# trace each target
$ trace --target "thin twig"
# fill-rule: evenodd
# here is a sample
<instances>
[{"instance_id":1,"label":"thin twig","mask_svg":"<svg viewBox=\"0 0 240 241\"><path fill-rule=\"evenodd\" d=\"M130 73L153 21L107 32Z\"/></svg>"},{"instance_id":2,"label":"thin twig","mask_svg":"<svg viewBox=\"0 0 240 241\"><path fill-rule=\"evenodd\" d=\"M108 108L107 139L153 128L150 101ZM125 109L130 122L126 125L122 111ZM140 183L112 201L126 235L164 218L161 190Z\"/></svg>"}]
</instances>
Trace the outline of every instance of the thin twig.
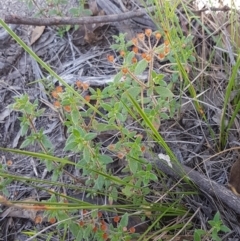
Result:
<instances>
[{"instance_id":1,"label":"thin twig","mask_svg":"<svg viewBox=\"0 0 240 241\"><path fill-rule=\"evenodd\" d=\"M136 17L140 17L146 14L146 10L140 10L136 11L132 11L124 13L118 14L107 15L99 16L71 18L72 17L65 17L43 18L35 18L12 15L5 16L5 17L4 21L9 24L20 24L27 25L40 26L61 25L91 24L98 23L106 23L117 22Z\"/></svg>"}]
</instances>

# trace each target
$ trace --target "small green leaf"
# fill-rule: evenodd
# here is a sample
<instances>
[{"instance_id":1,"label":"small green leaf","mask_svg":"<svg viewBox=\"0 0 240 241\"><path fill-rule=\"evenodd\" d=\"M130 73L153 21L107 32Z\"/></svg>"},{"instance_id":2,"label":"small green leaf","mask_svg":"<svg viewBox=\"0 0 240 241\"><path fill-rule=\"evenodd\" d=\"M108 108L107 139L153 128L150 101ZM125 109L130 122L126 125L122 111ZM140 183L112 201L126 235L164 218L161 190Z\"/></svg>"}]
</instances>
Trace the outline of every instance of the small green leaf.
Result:
<instances>
[{"instance_id":1,"label":"small green leaf","mask_svg":"<svg viewBox=\"0 0 240 241\"><path fill-rule=\"evenodd\" d=\"M143 97L143 104L147 104L151 102L153 100L149 97L145 97L144 99Z\"/></svg>"},{"instance_id":2,"label":"small green leaf","mask_svg":"<svg viewBox=\"0 0 240 241\"><path fill-rule=\"evenodd\" d=\"M194 62L196 62L196 58L192 55L189 57L189 61L193 63Z\"/></svg>"},{"instance_id":3,"label":"small green leaf","mask_svg":"<svg viewBox=\"0 0 240 241\"><path fill-rule=\"evenodd\" d=\"M153 89L160 95L160 97L166 98L164 97L169 97L169 98L173 96L173 93L167 88L161 86L157 86Z\"/></svg>"},{"instance_id":4,"label":"small green leaf","mask_svg":"<svg viewBox=\"0 0 240 241\"><path fill-rule=\"evenodd\" d=\"M119 121L124 122L126 120L127 116L122 114L123 113L117 113L116 116Z\"/></svg>"},{"instance_id":5,"label":"small green leaf","mask_svg":"<svg viewBox=\"0 0 240 241\"><path fill-rule=\"evenodd\" d=\"M31 139L27 139L21 144L20 149L24 148L30 145L31 144L33 144L35 142Z\"/></svg>"},{"instance_id":6,"label":"small green leaf","mask_svg":"<svg viewBox=\"0 0 240 241\"><path fill-rule=\"evenodd\" d=\"M66 31L69 31L71 29L71 25L66 25Z\"/></svg>"},{"instance_id":7,"label":"small green leaf","mask_svg":"<svg viewBox=\"0 0 240 241\"><path fill-rule=\"evenodd\" d=\"M137 172L138 168L138 162L136 160L130 159L128 160L130 161L128 161L131 172L134 174Z\"/></svg>"},{"instance_id":8,"label":"small green leaf","mask_svg":"<svg viewBox=\"0 0 240 241\"><path fill-rule=\"evenodd\" d=\"M197 233L195 231L194 236L194 241L201 241L201 236Z\"/></svg>"},{"instance_id":9,"label":"small green leaf","mask_svg":"<svg viewBox=\"0 0 240 241\"><path fill-rule=\"evenodd\" d=\"M53 148L52 147L52 144L48 137L45 135L42 136L42 141L45 147L49 149Z\"/></svg>"},{"instance_id":10,"label":"small green leaf","mask_svg":"<svg viewBox=\"0 0 240 241\"><path fill-rule=\"evenodd\" d=\"M107 165L108 164L113 162L112 158L110 156L106 155L99 155L99 157L98 157L100 162L103 164Z\"/></svg>"},{"instance_id":11,"label":"small green leaf","mask_svg":"<svg viewBox=\"0 0 240 241\"><path fill-rule=\"evenodd\" d=\"M220 212L218 212L220 211L216 212L215 217L214 215L213 221L217 222L221 220L220 217Z\"/></svg>"},{"instance_id":12,"label":"small green leaf","mask_svg":"<svg viewBox=\"0 0 240 241\"><path fill-rule=\"evenodd\" d=\"M149 179L154 181L158 181L158 179L156 175L152 173L149 174Z\"/></svg>"},{"instance_id":13,"label":"small green leaf","mask_svg":"<svg viewBox=\"0 0 240 241\"><path fill-rule=\"evenodd\" d=\"M68 140L70 140L70 136L72 140L76 138L76 139L80 139L82 137L78 129L74 128L73 130L72 128L72 133L69 137Z\"/></svg>"},{"instance_id":14,"label":"small green leaf","mask_svg":"<svg viewBox=\"0 0 240 241\"><path fill-rule=\"evenodd\" d=\"M92 125L93 129L99 132L104 131L111 130L115 130L117 129L116 125L112 125L101 123L99 123L95 120L93 120Z\"/></svg>"},{"instance_id":15,"label":"small green leaf","mask_svg":"<svg viewBox=\"0 0 240 241\"><path fill-rule=\"evenodd\" d=\"M80 114L78 110L77 109L73 109L71 112L71 114L72 120L75 125L78 125L79 117L80 119Z\"/></svg>"},{"instance_id":16,"label":"small green leaf","mask_svg":"<svg viewBox=\"0 0 240 241\"><path fill-rule=\"evenodd\" d=\"M51 180L55 182L56 181L58 180L60 173L59 169L53 169L53 171L52 175Z\"/></svg>"},{"instance_id":17,"label":"small green leaf","mask_svg":"<svg viewBox=\"0 0 240 241\"><path fill-rule=\"evenodd\" d=\"M91 240L89 239L91 232L92 234L92 228L93 230L92 225L88 225L85 229L84 227L83 233L84 231L83 240Z\"/></svg>"},{"instance_id":18,"label":"small green leaf","mask_svg":"<svg viewBox=\"0 0 240 241\"><path fill-rule=\"evenodd\" d=\"M114 110L118 110L119 111L121 109L122 105L120 102L116 102L114 105Z\"/></svg>"},{"instance_id":19,"label":"small green leaf","mask_svg":"<svg viewBox=\"0 0 240 241\"><path fill-rule=\"evenodd\" d=\"M104 183L104 177L101 175L99 175L95 183L95 186L97 186L98 190L102 190Z\"/></svg>"},{"instance_id":20,"label":"small green leaf","mask_svg":"<svg viewBox=\"0 0 240 241\"><path fill-rule=\"evenodd\" d=\"M49 170L49 172L53 170L53 165L52 161L46 160L45 162L47 170L48 172Z\"/></svg>"},{"instance_id":21,"label":"small green leaf","mask_svg":"<svg viewBox=\"0 0 240 241\"><path fill-rule=\"evenodd\" d=\"M179 81L179 75L175 73L173 73L171 77L172 82L175 83Z\"/></svg>"},{"instance_id":22,"label":"small green leaf","mask_svg":"<svg viewBox=\"0 0 240 241\"><path fill-rule=\"evenodd\" d=\"M215 241L222 241L222 239L216 234L212 233L212 239Z\"/></svg>"},{"instance_id":23,"label":"small green leaf","mask_svg":"<svg viewBox=\"0 0 240 241\"><path fill-rule=\"evenodd\" d=\"M213 228L215 224L216 223L212 220L211 220L207 222L212 226Z\"/></svg>"},{"instance_id":24,"label":"small green leaf","mask_svg":"<svg viewBox=\"0 0 240 241\"><path fill-rule=\"evenodd\" d=\"M155 78L153 78L154 83L158 85L160 85L164 87L168 86L167 85L167 83L162 79L164 79L164 75L162 74L158 74L158 76L157 74Z\"/></svg>"},{"instance_id":25,"label":"small green leaf","mask_svg":"<svg viewBox=\"0 0 240 241\"><path fill-rule=\"evenodd\" d=\"M160 113L160 115L161 119L165 120L169 119L169 117L166 113L162 112L164 113Z\"/></svg>"},{"instance_id":26,"label":"small green leaf","mask_svg":"<svg viewBox=\"0 0 240 241\"><path fill-rule=\"evenodd\" d=\"M115 117L111 117L108 121L110 125L114 125L115 123Z\"/></svg>"},{"instance_id":27,"label":"small green leaf","mask_svg":"<svg viewBox=\"0 0 240 241\"><path fill-rule=\"evenodd\" d=\"M77 8L72 8L69 10L70 14L73 14L71 15L75 16L79 15L79 9Z\"/></svg>"},{"instance_id":28,"label":"small green leaf","mask_svg":"<svg viewBox=\"0 0 240 241\"><path fill-rule=\"evenodd\" d=\"M85 130L78 126L75 128L76 130L77 132L78 130L80 137L86 136L84 135L86 134ZM73 130L74 130L75 129L73 129Z\"/></svg>"},{"instance_id":29,"label":"small green leaf","mask_svg":"<svg viewBox=\"0 0 240 241\"><path fill-rule=\"evenodd\" d=\"M167 87L167 83L163 80L156 80L158 81L154 83L164 87Z\"/></svg>"},{"instance_id":30,"label":"small green leaf","mask_svg":"<svg viewBox=\"0 0 240 241\"><path fill-rule=\"evenodd\" d=\"M126 91L123 95L124 98L127 98L129 93L133 98L136 98L141 92L141 88L139 87L132 87L128 89L126 94Z\"/></svg>"},{"instance_id":31,"label":"small green leaf","mask_svg":"<svg viewBox=\"0 0 240 241\"><path fill-rule=\"evenodd\" d=\"M74 25L74 31L78 30L80 26L78 25Z\"/></svg>"},{"instance_id":32,"label":"small green leaf","mask_svg":"<svg viewBox=\"0 0 240 241\"><path fill-rule=\"evenodd\" d=\"M136 67L135 68L134 72L136 75L140 75L141 74L145 71L148 66L148 62L144 59L142 59L142 60L138 62Z\"/></svg>"},{"instance_id":33,"label":"small green leaf","mask_svg":"<svg viewBox=\"0 0 240 241\"><path fill-rule=\"evenodd\" d=\"M76 240L83 240L83 230L81 229L79 229L79 224L78 227L78 235L76 236Z\"/></svg>"},{"instance_id":34,"label":"small green leaf","mask_svg":"<svg viewBox=\"0 0 240 241\"><path fill-rule=\"evenodd\" d=\"M42 116L45 111L45 108L43 108L37 111L36 112L36 116Z\"/></svg>"},{"instance_id":35,"label":"small green leaf","mask_svg":"<svg viewBox=\"0 0 240 241\"><path fill-rule=\"evenodd\" d=\"M58 15L58 11L56 9L52 9L48 12L50 16L53 16Z\"/></svg>"},{"instance_id":36,"label":"small green leaf","mask_svg":"<svg viewBox=\"0 0 240 241\"><path fill-rule=\"evenodd\" d=\"M221 231L226 232L230 232L231 231L227 226L223 225L221 227Z\"/></svg>"},{"instance_id":37,"label":"small green leaf","mask_svg":"<svg viewBox=\"0 0 240 241\"><path fill-rule=\"evenodd\" d=\"M127 56L125 60L125 62L127 65L131 65L133 57L135 56L135 54L132 50Z\"/></svg>"},{"instance_id":38,"label":"small green leaf","mask_svg":"<svg viewBox=\"0 0 240 241\"><path fill-rule=\"evenodd\" d=\"M79 235L79 229L80 231L79 225L73 222L70 222L69 227L69 228L71 232L75 238Z\"/></svg>"},{"instance_id":39,"label":"small green leaf","mask_svg":"<svg viewBox=\"0 0 240 241\"><path fill-rule=\"evenodd\" d=\"M95 138L96 138L97 134L98 133L88 133L84 136L84 140L89 141Z\"/></svg>"},{"instance_id":40,"label":"small green leaf","mask_svg":"<svg viewBox=\"0 0 240 241\"><path fill-rule=\"evenodd\" d=\"M25 124L21 125L21 131L20 129L21 136L23 136L27 133L29 126L26 122Z\"/></svg>"},{"instance_id":41,"label":"small green leaf","mask_svg":"<svg viewBox=\"0 0 240 241\"><path fill-rule=\"evenodd\" d=\"M64 151L73 150L75 149L78 144L77 142L71 142L69 143L65 146Z\"/></svg>"},{"instance_id":42,"label":"small green leaf","mask_svg":"<svg viewBox=\"0 0 240 241\"><path fill-rule=\"evenodd\" d=\"M128 223L129 216L128 213L125 213L122 217L119 224L120 224L121 227L127 227Z\"/></svg>"},{"instance_id":43,"label":"small green leaf","mask_svg":"<svg viewBox=\"0 0 240 241\"><path fill-rule=\"evenodd\" d=\"M90 153L88 147L85 147L83 151L83 159L86 160L84 161L88 163L90 160Z\"/></svg>"},{"instance_id":44,"label":"small green leaf","mask_svg":"<svg viewBox=\"0 0 240 241\"><path fill-rule=\"evenodd\" d=\"M129 186L127 186L122 189L122 193L127 197L130 197L132 194L131 187Z\"/></svg>"},{"instance_id":45,"label":"small green leaf","mask_svg":"<svg viewBox=\"0 0 240 241\"><path fill-rule=\"evenodd\" d=\"M109 194L109 200L111 197L113 201L117 201L119 192L118 192L117 188L113 186L111 192Z\"/></svg>"},{"instance_id":46,"label":"small green leaf","mask_svg":"<svg viewBox=\"0 0 240 241\"><path fill-rule=\"evenodd\" d=\"M113 107L110 105L105 103L101 103L101 105L105 110L110 111L111 111Z\"/></svg>"},{"instance_id":47,"label":"small green leaf","mask_svg":"<svg viewBox=\"0 0 240 241\"><path fill-rule=\"evenodd\" d=\"M116 50L120 50L119 47L119 45L117 44L113 44L112 43L111 48Z\"/></svg>"}]
</instances>

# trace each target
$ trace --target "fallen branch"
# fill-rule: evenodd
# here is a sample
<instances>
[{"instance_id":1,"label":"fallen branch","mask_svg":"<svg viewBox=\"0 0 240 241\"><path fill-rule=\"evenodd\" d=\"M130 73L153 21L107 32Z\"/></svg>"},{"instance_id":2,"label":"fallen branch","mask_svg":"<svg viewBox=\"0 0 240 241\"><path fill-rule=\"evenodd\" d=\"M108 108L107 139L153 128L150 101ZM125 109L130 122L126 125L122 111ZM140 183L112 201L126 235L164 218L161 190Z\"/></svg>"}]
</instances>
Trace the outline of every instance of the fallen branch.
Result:
<instances>
[{"instance_id":1,"label":"fallen branch","mask_svg":"<svg viewBox=\"0 0 240 241\"><path fill-rule=\"evenodd\" d=\"M10 15L6 16L5 17L4 21L9 24L20 24L27 25L40 26L61 25L76 25L100 23L106 23L117 22L136 17L140 17L146 14L146 10L140 10L136 11L132 11L124 13L118 14L107 15L99 16L73 18L69 17L65 17L43 18L37 18L23 17L14 15Z\"/></svg>"},{"instance_id":2,"label":"fallen branch","mask_svg":"<svg viewBox=\"0 0 240 241\"><path fill-rule=\"evenodd\" d=\"M212 180L210 180L205 176L194 170L184 165L182 165L183 170L186 174L192 181L194 184L198 186L200 190L208 194L209 196L214 197L218 199L220 203L224 203L238 214L240 214L240 200L239 196L237 196L231 191L225 187ZM173 168L170 168L167 164L162 161L156 159L155 163L158 169L162 170L165 174L169 175L177 179L181 178L179 166L173 165Z\"/></svg>"}]
</instances>

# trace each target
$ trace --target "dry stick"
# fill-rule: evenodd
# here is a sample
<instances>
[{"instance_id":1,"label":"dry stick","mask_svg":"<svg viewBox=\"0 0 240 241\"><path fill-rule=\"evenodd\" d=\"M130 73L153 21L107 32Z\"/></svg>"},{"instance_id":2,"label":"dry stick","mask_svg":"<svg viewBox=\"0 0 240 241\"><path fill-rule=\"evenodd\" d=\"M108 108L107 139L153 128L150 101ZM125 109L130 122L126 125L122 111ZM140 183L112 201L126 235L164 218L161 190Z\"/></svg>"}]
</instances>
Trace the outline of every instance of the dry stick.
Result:
<instances>
[{"instance_id":1,"label":"dry stick","mask_svg":"<svg viewBox=\"0 0 240 241\"><path fill-rule=\"evenodd\" d=\"M15 15L11 15L5 16L5 17L4 21L9 24L20 24L27 25L40 26L61 25L68 25L83 24L104 23L117 22L136 17L140 17L146 14L147 12L144 8L144 10L130 11L125 13L108 15L99 16L87 17L80 17L76 18L66 17L44 18L42 18L44 19L23 17ZM198 13L209 10L214 11L229 11L232 9L224 5L224 7L222 8L206 8L199 10L191 10L195 13ZM147 10L151 12L155 9L151 7Z\"/></svg>"},{"instance_id":2,"label":"dry stick","mask_svg":"<svg viewBox=\"0 0 240 241\"><path fill-rule=\"evenodd\" d=\"M124 13L119 14L105 15L101 16L85 17L74 18L66 17L43 18L35 18L23 17L14 15L10 15L6 16L5 17L4 21L9 24L20 24L27 25L40 26L61 25L91 24L98 23L106 23L122 21L128 19L136 17L140 17L146 14L146 10L139 10L137 11L132 11Z\"/></svg>"},{"instance_id":3,"label":"dry stick","mask_svg":"<svg viewBox=\"0 0 240 241\"><path fill-rule=\"evenodd\" d=\"M186 175L190 177L190 178L200 189L201 190L209 194L210 196L218 198L230 208L234 210L237 214L240 214L240 200L239 196L234 195L232 192L225 187L212 180L211 180L198 172L184 165L182 165L184 171L185 171ZM178 179L182 178L180 177L179 167L173 164L173 168L170 167L165 163L159 160L156 160L155 163L157 168L161 170L166 174Z\"/></svg>"}]
</instances>

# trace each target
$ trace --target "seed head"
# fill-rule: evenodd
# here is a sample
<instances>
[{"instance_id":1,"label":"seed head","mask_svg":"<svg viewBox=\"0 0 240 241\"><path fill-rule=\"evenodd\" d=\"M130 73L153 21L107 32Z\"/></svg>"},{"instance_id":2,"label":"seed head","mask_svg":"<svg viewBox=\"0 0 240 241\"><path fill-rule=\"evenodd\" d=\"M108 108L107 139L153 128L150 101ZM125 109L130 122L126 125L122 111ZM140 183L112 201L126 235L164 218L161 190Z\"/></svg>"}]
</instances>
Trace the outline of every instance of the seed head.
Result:
<instances>
[{"instance_id":1,"label":"seed head","mask_svg":"<svg viewBox=\"0 0 240 241\"><path fill-rule=\"evenodd\" d=\"M114 61L114 56L112 55L108 55L107 58L109 62L113 63Z\"/></svg>"},{"instance_id":2,"label":"seed head","mask_svg":"<svg viewBox=\"0 0 240 241\"><path fill-rule=\"evenodd\" d=\"M138 35L137 33L137 37L140 41L144 41L145 39L145 35L143 33L139 33Z\"/></svg>"},{"instance_id":3,"label":"seed head","mask_svg":"<svg viewBox=\"0 0 240 241\"><path fill-rule=\"evenodd\" d=\"M145 31L145 35L148 37L150 37L152 34L152 30L150 29L146 29Z\"/></svg>"},{"instance_id":4,"label":"seed head","mask_svg":"<svg viewBox=\"0 0 240 241\"><path fill-rule=\"evenodd\" d=\"M156 33L155 34L155 38L158 40L162 39L161 38L161 34L158 32Z\"/></svg>"},{"instance_id":5,"label":"seed head","mask_svg":"<svg viewBox=\"0 0 240 241\"><path fill-rule=\"evenodd\" d=\"M120 56L123 57L125 57L126 54L125 51L121 50L120 52Z\"/></svg>"}]
</instances>

